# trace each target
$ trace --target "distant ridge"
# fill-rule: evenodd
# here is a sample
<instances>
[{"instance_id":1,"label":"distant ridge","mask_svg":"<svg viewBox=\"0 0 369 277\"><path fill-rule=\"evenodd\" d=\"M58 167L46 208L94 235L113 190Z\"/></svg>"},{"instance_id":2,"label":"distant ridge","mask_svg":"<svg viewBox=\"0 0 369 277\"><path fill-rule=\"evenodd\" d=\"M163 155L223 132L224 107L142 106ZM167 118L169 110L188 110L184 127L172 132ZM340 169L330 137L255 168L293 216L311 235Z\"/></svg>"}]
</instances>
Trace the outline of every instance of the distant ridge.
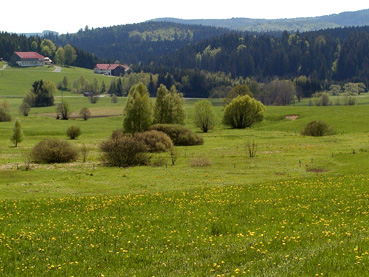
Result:
<instances>
[{"instance_id":1,"label":"distant ridge","mask_svg":"<svg viewBox=\"0 0 369 277\"><path fill-rule=\"evenodd\" d=\"M174 18L160 18L149 20L152 21L159 21L179 23L219 27L227 28L232 30L261 32L274 31L314 31L323 29L352 26L369 26L369 9L350 12L344 12L337 14L315 17L283 19L260 19L242 18L220 19L190 19L190 20Z\"/></svg>"}]
</instances>

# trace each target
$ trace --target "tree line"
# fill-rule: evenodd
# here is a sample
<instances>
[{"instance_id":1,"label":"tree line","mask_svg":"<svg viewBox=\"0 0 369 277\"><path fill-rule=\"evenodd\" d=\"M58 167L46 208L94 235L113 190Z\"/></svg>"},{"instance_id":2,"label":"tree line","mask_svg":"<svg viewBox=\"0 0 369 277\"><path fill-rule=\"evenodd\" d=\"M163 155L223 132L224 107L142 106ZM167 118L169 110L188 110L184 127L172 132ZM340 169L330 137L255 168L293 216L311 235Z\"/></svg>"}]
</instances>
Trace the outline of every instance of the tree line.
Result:
<instances>
[{"instance_id":1,"label":"tree line","mask_svg":"<svg viewBox=\"0 0 369 277\"><path fill-rule=\"evenodd\" d=\"M290 79L303 75L307 76L314 80L325 81L343 81L364 82L368 87L369 81L369 26L368 27L348 28L327 30L323 32L293 33L284 32L280 37L269 36L265 34L257 35L237 33L228 34L205 40L194 45L190 45L170 55L156 59L146 67L150 72L161 71L160 67L171 68L203 70L214 72L220 71L229 73L234 77L253 77L260 81L267 81L276 77ZM141 66L144 71L146 66Z\"/></svg>"},{"instance_id":2,"label":"tree line","mask_svg":"<svg viewBox=\"0 0 369 277\"><path fill-rule=\"evenodd\" d=\"M22 35L12 34L5 32L0 32L0 57L7 61L9 61L14 52L25 52L34 51L50 58L57 63L63 65L69 65L87 68L93 68L98 63L106 63L106 60L96 57L96 56L69 44L63 44L65 45L57 44L54 41L36 36L27 38L26 36Z\"/></svg>"},{"instance_id":3,"label":"tree line","mask_svg":"<svg viewBox=\"0 0 369 277\"><path fill-rule=\"evenodd\" d=\"M111 61L118 61L129 64L147 63L156 57L168 54L180 49L190 43L195 43L204 39L220 35L230 31L226 29L196 25L178 24L166 22L143 22L145 23L121 25L101 28L88 28L87 25L85 29L73 34L67 34L58 36L51 34L46 37L61 45L72 44L79 48Z\"/></svg>"}]
</instances>

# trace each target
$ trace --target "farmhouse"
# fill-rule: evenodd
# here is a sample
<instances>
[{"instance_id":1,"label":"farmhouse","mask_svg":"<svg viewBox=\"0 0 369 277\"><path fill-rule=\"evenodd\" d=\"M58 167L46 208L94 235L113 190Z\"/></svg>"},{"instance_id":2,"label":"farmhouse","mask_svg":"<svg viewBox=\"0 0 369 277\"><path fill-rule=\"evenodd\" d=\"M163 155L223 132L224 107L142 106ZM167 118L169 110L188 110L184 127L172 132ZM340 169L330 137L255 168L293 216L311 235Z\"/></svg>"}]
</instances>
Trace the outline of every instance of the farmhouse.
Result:
<instances>
[{"instance_id":1,"label":"farmhouse","mask_svg":"<svg viewBox=\"0 0 369 277\"><path fill-rule=\"evenodd\" d=\"M13 66L28 67L43 66L44 64L44 56L41 55L36 52L14 52L14 54L10 57L10 61L9 64Z\"/></svg>"},{"instance_id":2,"label":"farmhouse","mask_svg":"<svg viewBox=\"0 0 369 277\"><path fill-rule=\"evenodd\" d=\"M94 73L101 74L109 75L114 76L120 76L125 74L125 73L129 68L126 66L119 64L97 64L94 68Z\"/></svg>"}]
</instances>

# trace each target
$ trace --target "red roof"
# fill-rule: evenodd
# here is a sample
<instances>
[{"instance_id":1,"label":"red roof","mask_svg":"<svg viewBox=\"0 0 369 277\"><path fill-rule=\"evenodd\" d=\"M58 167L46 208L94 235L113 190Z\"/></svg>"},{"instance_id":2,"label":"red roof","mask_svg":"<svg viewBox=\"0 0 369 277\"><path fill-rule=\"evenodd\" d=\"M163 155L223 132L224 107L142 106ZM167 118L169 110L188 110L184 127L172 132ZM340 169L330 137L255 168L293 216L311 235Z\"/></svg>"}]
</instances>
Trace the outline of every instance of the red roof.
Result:
<instances>
[{"instance_id":1,"label":"red roof","mask_svg":"<svg viewBox=\"0 0 369 277\"><path fill-rule=\"evenodd\" d=\"M122 65L118 64L97 64L96 67L97 68L101 70L113 70L120 66L126 69L126 67Z\"/></svg>"},{"instance_id":2,"label":"red roof","mask_svg":"<svg viewBox=\"0 0 369 277\"><path fill-rule=\"evenodd\" d=\"M41 55L36 52L16 52L14 53L20 57L20 58L25 59L44 59L44 56Z\"/></svg>"}]
</instances>

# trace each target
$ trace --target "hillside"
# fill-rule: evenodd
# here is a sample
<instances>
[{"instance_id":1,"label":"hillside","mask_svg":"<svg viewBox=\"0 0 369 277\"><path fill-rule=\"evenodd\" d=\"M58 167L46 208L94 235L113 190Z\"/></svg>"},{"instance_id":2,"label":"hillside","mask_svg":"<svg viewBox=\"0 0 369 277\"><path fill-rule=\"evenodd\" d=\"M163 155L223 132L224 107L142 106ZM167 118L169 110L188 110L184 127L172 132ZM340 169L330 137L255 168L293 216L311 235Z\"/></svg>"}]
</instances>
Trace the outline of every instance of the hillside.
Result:
<instances>
[{"instance_id":1,"label":"hillside","mask_svg":"<svg viewBox=\"0 0 369 277\"><path fill-rule=\"evenodd\" d=\"M0 57L7 61L8 61L15 51L23 51L21 52L35 51L41 53L42 48L41 45L43 38L36 36L32 36L28 37L24 35L11 34L6 32L0 32ZM92 68L98 63L105 63L106 61L81 49L74 47L77 55L76 59L72 65L75 66L87 68ZM53 61L55 52L50 56L49 56ZM57 43L56 46L60 46Z\"/></svg>"},{"instance_id":2,"label":"hillside","mask_svg":"<svg viewBox=\"0 0 369 277\"><path fill-rule=\"evenodd\" d=\"M317 17L298 18L286 19L276 19L272 20L264 19L239 18L223 19L201 19L189 20L174 18L160 18L154 19L151 21L168 22L173 22L183 24L191 24L227 28L232 30L260 32L273 31L285 31L283 30L292 31L310 31L331 28L351 26L364 26L369 25L369 9L363 10L352 12L344 12L339 14L335 14Z\"/></svg>"},{"instance_id":3,"label":"hillside","mask_svg":"<svg viewBox=\"0 0 369 277\"><path fill-rule=\"evenodd\" d=\"M303 75L322 81L329 80L343 81L348 80L369 83L368 73L369 63L369 27L353 27L349 28L330 29L322 31L292 34L285 32L279 37L272 37L265 34L260 35L233 33L205 40L197 44L187 46L171 55L158 59L150 65L150 72L160 67L176 69L186 69L205 70L213 72L222 72L231 73L233 77L255 77L259 80L269 80L276 77L292 79L298 76Z\"/></svg>"},{"instance_id":4,"label":"hillside","mask_svg":"<svg viewBox=\"0 0 369 277\"><path fill-rule=\"evenodd\" d=\"M131 24L92 29L81 30L74 34L69 34L58 36L45 36L48 38L60 44L64 45L68 43L96 55L112 61L118 60L122 63L126 63L131 64L150 61L155 57L165 55L176 51L191 43L195 43L208 38L221 35L230 32L228 29L194 25L169 23L165 22L145 22L147 23Z\"/></svg>"}]
</instances>

